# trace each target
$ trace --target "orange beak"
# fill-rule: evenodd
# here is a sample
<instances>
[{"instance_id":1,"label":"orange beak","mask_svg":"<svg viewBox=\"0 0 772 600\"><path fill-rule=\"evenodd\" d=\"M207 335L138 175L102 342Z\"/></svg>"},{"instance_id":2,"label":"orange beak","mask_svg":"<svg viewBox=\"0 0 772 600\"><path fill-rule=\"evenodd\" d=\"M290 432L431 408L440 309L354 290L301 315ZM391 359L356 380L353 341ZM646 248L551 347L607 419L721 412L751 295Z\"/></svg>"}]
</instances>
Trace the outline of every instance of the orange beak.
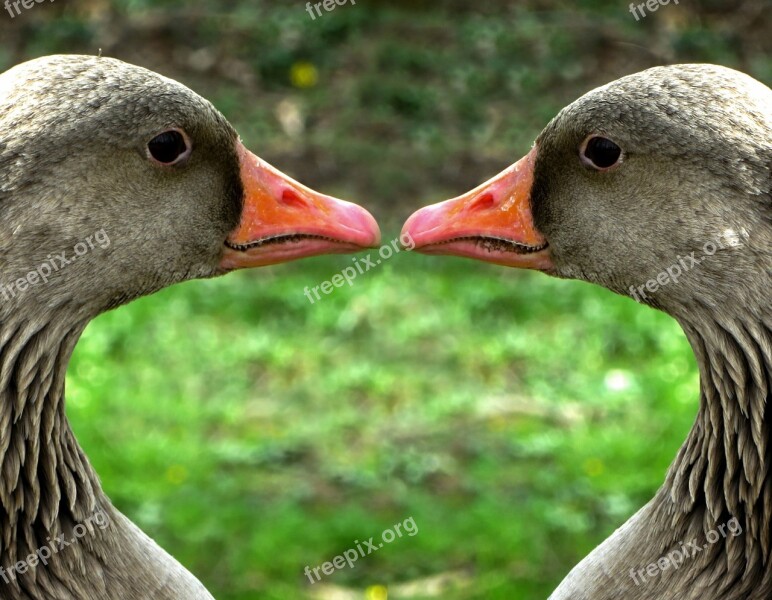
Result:
<instances>
[{"instance_id":1,"label":"orange beak","mask_svg":"<svg viewBox=\"0 0 772 600\"><path fill-rule=\"evenodd\" d=\"M531 208L531 192L537 150L535 146L525 157L495 177L471 191L456 198L422 208L411 215L403 227L402 236L408 236L415 242L415 250L428 254L456 255L514 267L548 270L552 267L547 240L534 226Z\"/></svg>"},{"instance_id":2,"label":"orange beak","mask_svg":"<svg viewBox=\"0 0 772 600\"><path fill-rule=\"evenodd\" d=\"M381 241L379 227L371 214L358 205L318 193L282 173L250 152L238 141L241 177L244 189L244 201L240 223L226 240L221 267L227 270L276 264L305 257L334 253L346 253L375 246Z\"/></svg>"}]
</instances>

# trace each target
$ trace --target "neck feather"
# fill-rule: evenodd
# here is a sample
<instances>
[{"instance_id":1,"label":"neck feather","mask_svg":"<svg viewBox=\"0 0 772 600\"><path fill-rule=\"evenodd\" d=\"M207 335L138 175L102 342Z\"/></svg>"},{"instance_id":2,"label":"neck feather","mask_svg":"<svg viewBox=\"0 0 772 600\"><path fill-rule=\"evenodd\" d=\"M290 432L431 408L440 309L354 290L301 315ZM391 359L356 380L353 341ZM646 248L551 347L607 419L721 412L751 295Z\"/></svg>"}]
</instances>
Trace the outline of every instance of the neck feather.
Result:
<instances>
[{"instance_id":1,"label":"neck feather","mask_svg":"<svg viewBox=\"0 0 772 600\"><path fill-rule=\"evenodd\" d=\"M744 557L742 568L757 584L772 585L771 557L772 553L772 422L772 311L769 306L737 312L736 307L701 307L690 310L690 320L681 322L699 363L701 395L699 412L694 426L671 467L665 484L657 498L660 513L658 522L678 535L689 535L700 529L704 533L735 519L742 527L742 536L728 537L723 551ZM715 544L706 554L720 555L722 544Z\"/></svg>"},{"instance_id":2,"label":"neck feather","mask_svg":"<svg viewBox=\"0 0 772 600\"><path fill-rule=\"evenodd\" d=\"M69 320L65 318L42 319L18 317L0 321L0 566L12 564L44 545L48 536L54 537L74 524L85 521L102 503L103 496L97 477L79 446L66 418L64 410L64 382L66 367L74 347L85 325L65 325Z\"/></svg>"}]
</instances>

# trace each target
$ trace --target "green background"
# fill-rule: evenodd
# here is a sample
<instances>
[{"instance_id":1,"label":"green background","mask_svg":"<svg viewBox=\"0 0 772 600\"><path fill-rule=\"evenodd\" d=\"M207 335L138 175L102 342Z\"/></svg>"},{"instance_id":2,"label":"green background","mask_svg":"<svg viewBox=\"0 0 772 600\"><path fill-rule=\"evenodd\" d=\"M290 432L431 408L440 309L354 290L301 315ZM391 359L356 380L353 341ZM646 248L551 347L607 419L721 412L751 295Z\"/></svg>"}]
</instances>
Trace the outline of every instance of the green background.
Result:
<instances>
[{"instance_id":1,"label":"green background","mask_svg":"<svg viewBox=\"0 0 772 600\"><path fill-rule=\"evenodd\" d=\"M597 287L457 259L429 258L402 252L311 306L302 292L352 264L350 256L325 257L177 286L98 318L82 336L67 377L68 414L114 503L192 571L221 599L544 599L572 566L652 496L694 418L699 378L681 330L669 318ZM414 208L464 192L519 158L558 109L591 88L645 67L675 62L713 62L741 69L768 84L772 79L770 2L680 0L636 22L625 1L397 2L358 0L311 20L303 2L234 1L56 0L14 17L0 12L0 68L55 52L102 54L140 64L182 81L217 104L253 151L310 186L366 205L380 220L388 243ZM302 573L412 516L419 534L403 538L312 586Z\"/></svg>"}]
</instances>

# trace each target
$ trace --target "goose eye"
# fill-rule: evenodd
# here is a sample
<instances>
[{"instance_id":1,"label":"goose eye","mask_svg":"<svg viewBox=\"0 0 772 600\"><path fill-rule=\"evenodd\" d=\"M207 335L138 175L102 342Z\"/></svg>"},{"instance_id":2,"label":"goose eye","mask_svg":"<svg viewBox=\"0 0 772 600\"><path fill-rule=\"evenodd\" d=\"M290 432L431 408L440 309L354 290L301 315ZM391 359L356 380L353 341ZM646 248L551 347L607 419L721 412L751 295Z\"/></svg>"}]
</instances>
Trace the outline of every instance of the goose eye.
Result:
<instances>
[{"instance_id":1,"label":"goose eye","mask_svg":"<svg viewBox=\"0 0 772 600\"><path fill-rule=\"evenodd\" d=\"M606 170L616 165L621 161L622 155L622 151L621 147L611 140L607 138L599 136L592 136L586 140L581 149L581 159L587 164L599 170Z\"/></svg>"},{"instance_id":2,"label":"goose eye","mask_svg":"<svg viewBox=\"0 0 772 600\"><path fill-rule=\"evenodd\" d=\"M187 141L186 136L181 132L177 130L169 130L158 135L149 142L147 146L150 157L159 163L166 165L171 165L179 162L190 154L190 146Z\"/></svg>"}]
</instances>

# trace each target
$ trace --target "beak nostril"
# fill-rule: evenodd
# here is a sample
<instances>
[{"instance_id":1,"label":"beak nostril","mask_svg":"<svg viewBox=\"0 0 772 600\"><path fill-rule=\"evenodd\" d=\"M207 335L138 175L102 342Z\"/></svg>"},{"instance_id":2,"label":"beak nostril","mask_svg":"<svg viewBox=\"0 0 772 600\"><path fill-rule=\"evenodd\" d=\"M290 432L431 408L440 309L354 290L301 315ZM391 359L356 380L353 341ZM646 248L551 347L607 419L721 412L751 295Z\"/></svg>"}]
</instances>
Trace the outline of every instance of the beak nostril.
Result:
<instances>
[{"instance_id":1,"label":"beak nostril","mask_svg":"<svg viewBox=\"0 0 772 600\"><path fill-rule=\"evenodd\" d=\"M491 209L495 204L495 199L493 194L489 192L485 192L476 198L470 203L468 208L473 211Z\"/></svg>"},{"instance_id":2,"label":"beak nostril","mask_svg":"<svg viewBox=\"0 0 772 600\"><path fill-rule=\"evenodd\" d=\"M300 207L302 208L307 206L308 204L301 194L291 188L285 188L282 193L281 198L281 202L286 205Z\"/></svg>"}]
</instances>

